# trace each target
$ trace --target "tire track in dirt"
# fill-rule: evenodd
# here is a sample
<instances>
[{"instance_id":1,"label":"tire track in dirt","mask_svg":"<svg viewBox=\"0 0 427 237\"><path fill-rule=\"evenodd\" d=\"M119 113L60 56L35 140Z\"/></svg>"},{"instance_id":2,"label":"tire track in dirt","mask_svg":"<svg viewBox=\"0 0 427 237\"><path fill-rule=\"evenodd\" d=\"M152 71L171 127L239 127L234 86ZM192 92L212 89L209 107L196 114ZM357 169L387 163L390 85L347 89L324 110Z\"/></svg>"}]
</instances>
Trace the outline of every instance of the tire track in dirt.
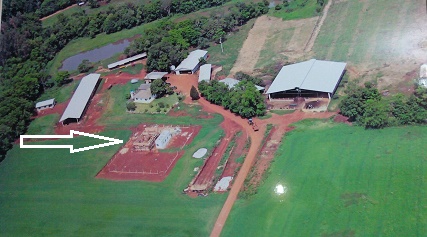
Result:
<instances>
[{"instance_id":1,"label":"tire track in dirt","mask_svg":"<svg viewBox=\"0 0 427 237\"><path fill-rule=\"evenodd\" d=\"M255 67L257 61L259 57L263 46L267 38L267 33L272 25L270 21L268 16L263 15L256 20L254 25L250 31L249 30L248 36L244 42L237 59L233 67L230 71L230 76L231 76L240 71L251 73Z\"/></svg>"},{"instance_id":2,"label":"tire track in dirt","mask_svg":"<svg viewBox=\"0 0 427 237\"><path fill-rule=\"evenodd\" d=\"M314 29L312 34L304 50L306 52L310 52L312 49L314 45L314 43L320 31L321 27L323 24L325 19L326 19L329 9L332 4L333 0L329 0L323 11L323 13L318 23Z\"/></svg>"}]
</instances>

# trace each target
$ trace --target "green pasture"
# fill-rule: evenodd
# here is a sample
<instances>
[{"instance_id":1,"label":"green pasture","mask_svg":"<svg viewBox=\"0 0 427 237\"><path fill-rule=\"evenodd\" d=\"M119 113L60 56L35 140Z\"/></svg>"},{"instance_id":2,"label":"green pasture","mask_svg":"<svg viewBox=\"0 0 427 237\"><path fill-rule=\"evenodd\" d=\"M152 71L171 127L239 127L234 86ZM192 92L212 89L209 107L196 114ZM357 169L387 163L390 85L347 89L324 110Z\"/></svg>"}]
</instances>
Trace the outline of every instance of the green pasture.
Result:
<instances>
[{"instance_id":1,"label":"green pasture","mask_svg":"<svg viewBox=\"0 0 427 237\"><path fill-rule=\"evenodd\" d=\"M119 145L71 154L65 149L21 149L16 145L0 165L0 230L1 236L193 236L207 236L210 231L227 195L211 195L205 198L191 198L180 193L195 175L194 168L201 165L203 161L190 157L200 147L212 148L223 134L222 130L215 129L218 125L218 119L201 121L205 125L191 144L184 148L186 152L164 182L158 183L139 181L113 181L94 178L97 174L119 148ZM39 142L39 144L72 144L78 147L93 145L95 141L85 137L78 137L71 141L65 140ZM128 130L116 129L101 133L101 135L127 140L132 133Z\"/></svg>"},{"instance_id":2,"label":"green pasture","mask_svg":"<svg viewBox=\"0 0 427 237\"><path fill-rule=\"evenodd\" d=\"M427 158L424 147L427 136L427 128L422 126L389 128L380 130L364 130L363 128L332 123L327 121L306 120L296 124L296 129L286 134L268 173L268 178L259 188L258 193L246 199L239 200L235 203L221 236L424 236L427 231L427 178ZM278 183L287 186L287 192L279 196L273 191Z\"/></svg>"},{"instance_id":3,"label":"green pasture","mask_svg":"<svg viewBox=\"0 0 427 237\"><path fill-rule=\"evenodd\" d=\"M396 48L396 44L402 43L402 35L413 23L418 14L410 14L420 7L419 1L408 1L404 3L398 0L369 0L367 1L342 1L332 4L325 21L315 42L313 49L317 58L338 61L346 61L354 64L369 63L379 66L391 60L400 58L405 54L404 49L410 45L403 45Z\"/></svg>"},{"instance_id":4,"label":"green pasture","mask_svg":"<svg viewBox=\"0 0 427 237\"><path fill-rule=\"evenodd\" d=\"M319 14L316 12L317 2L316 0L295 0L293 1L287 1L289 2L289 6L287 8L283 7L283 3L282 5L282 9L278 10L274 8L270 9L268 15L276 17L281 18L284 20L290 20L306 18L314 17L315 16ZM325 4L326 6L328 0L325 0ZM279 2L282 3L282 1Z\"/></svg>"},{"instance_id":5,"label":"green pasture","mask_svg":"<svg viewBox=\"0 0 427 237\"><path fill-rule=\"evenodd\" d=\"M50 114L33 120L28 128L26 135L27 134L35 135L40 134L45 134L47 135L54 134L54 127L56 123L58 123L60 116L59 114Z\"/></svg>"},{"instance_id":6,"label":"green pasture","mask_svg":"<svg viewBox=\"0 0 427 237\"><path fill-rule=\"evenodd\" d=\"M57 86L48 89L39 97L38 101L49 100L47 99L55 98L58 104L59 103L65 102L70 98L71 98L72 93L77 87L79 83L80 82L75 80L70 83L67 84L60 87L55 87Z\"/></svg>"}]
</instances>

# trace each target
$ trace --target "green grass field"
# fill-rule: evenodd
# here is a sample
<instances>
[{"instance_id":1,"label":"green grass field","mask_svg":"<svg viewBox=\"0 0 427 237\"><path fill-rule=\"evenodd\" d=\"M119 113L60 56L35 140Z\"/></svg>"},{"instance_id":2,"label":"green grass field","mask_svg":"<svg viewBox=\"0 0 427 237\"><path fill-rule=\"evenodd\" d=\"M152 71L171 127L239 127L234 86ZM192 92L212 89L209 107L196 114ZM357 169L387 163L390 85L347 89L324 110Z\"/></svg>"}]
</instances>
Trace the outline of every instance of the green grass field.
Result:
<instances>
[{"instance_id":1,"label":"green grass field","mask_svg":"<svg viewBox=\"0 0 427 237\"><path fill-rule=\"evenodd\" d=\"M0 165L0 232L4 236L85 236L207 236L209 233L227 195L217 195L213 194L208 197L194 199L182 194L182 189L186 187L194 175L194 167L202 165L199 160L190 157L200 147L212 147L223 134L222 130L215 129L218 125L218 119L202 121L204 126L192 144L185 148L186 153L178 162L166 180L160 183L153 183L141 181L113 181L96 179L95 175L120 147L116 146L71 154L65 149L21 149L15 146ZM131 131L115 129L100 134L125 140L130 137ZM84 137L72 139L73 144L79 147L94 144L92 139ZM63 141L49 141L40 144L63 144Z\"/></svg>"},{"instance_id":2,"label":"green grass field","mask_svg":"<svg viewBox=\"0 0 427 237\"><path fill-rule=\"evenodd\" d=\"M284 20L290 20L306 18L312 17L318 15L316 11L317 3L316 5L317 0L296 0L292 1L289 1L289 5L288 9L292 9L293 10L289 12L285 11L288 10L282 6L282 10L275 10L274 8L270 9L268 15L281 18ZM300 5L304 3L305 1L306 3L303 7ZM327 1L325 1L326 5ZM279 2L282 3L282 1Z\"/></svg>"},{"instance_id":3,"label":"green grass field","mask_svg":"<svg viewBox=\"0 0 427 237\"><path fill-rule=\"evenodd\" d=\"M296 129L287 134L269 171L269 175L257 194L247 199L237 201L223 231L222 236L424 236L427 231L427 185L426 181L427 167L427 160L424 149L427 133L427 127L411 127L389 128L381 130L368 130L358 127L309 120L298 123ZM278 183L287 186L287 193L279 196L273 191Z\"/></svg>"},{"instance_id":4,"label":"green grass field","mask_svg":"<svg viewBox=\"0 0 427 237\"><path fill-rule=\"evenodd\" d=\"M327 17L315 42L313 50L318 59L324 59L350 62L356 64L369 62L380 65L394 58L398 58L402 57L403 50L408 47L404 45L396 47L401 41L394 42L394 38L400 39L404 33L406 28L414 27L413 22L419 16L416 14L410 14L420 7L420 1L407 1L404 3L398 0L369 0L367 1L343 1L333 4L328 13Z\"/></svg>"}]
</instances>

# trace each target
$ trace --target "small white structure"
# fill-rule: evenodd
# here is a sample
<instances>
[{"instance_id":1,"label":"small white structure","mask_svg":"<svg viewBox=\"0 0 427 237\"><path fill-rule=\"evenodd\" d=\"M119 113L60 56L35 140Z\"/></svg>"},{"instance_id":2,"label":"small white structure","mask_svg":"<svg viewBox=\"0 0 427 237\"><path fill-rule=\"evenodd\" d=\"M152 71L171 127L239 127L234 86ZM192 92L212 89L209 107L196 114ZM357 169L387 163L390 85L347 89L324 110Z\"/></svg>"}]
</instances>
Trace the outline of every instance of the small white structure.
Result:
<instances>
[{"instance_id":1,"label":"small white structure","mask_svg":"<svg viewBox=\"0 0 427 237\"><path fill-rule=\"evenodd\" d=\"M207 152L207 149L205 148L201 148L199 149L193 154L193 158L195 158L199 159L203 157Z\"/></svg>"},{"instance_id":2,"label":"small white structure","mask_svg":"<svg viewBox=\"0 0 427 237\"><path fill-rule=\"evenodd\" d=\"M155 80L160 79L166 79L165 75L169 73L167 72L150 72L150 73L146 75L144 79L147 84L150 83L151 83Z\"/></svg>"},{"instance_id":3,"label":"small white structure","mask_svg":"<svg viewBox=\"0 0 427 237\"><path fill-rule=\"evenodd\" d=\"M133 84L137 83L139 80L136 78L132 79L131 79L130 83Z\"/></svg>"},{"instance_id":4,"label":"small white structure","mask_svg":"<svg viewBox=\"0 0 427 237\"><path fill-rule=\"evenodd\" d=\"M157 149L162 149L166 148L167 145L172 137L172 133L168 130L163 130L160 134L155 141L155 144Z\"/></svg>"},{"instance_id":5,"label":"small white structure","mask_svg":"<svg viewBox=\"0 0 427 237\"><path fill-rule=\"evenodd\" d=\"M223 191L227 191L228 186L229 188L230 183L233 179L233 177L231 176L226 176L228 177L224 177L219 181L218 181L214 188L214 191L219 192Z\"/></svg>"},{"instance_id":6,"label":"small white structure","mask_svg":"<svg viewBox=\"0 0 427 237\"><path fill-rule=\"evenodd\" d=\"M231 89L234 88L240 81L236 79L232 78L226 78L218 81L225 84L229 87L227 88ZM258 91L260 91L264 90L264 87L263 87L256 85L254 86L256 87Z\"/></svg>"},{"instance_id":7,"label":"small white structure","mask_svg":"<svg viewBox=\"0 0 427 237\"><path fill-rule=\"evenodd\" d=\"M205 64L201 66L200 67L198 82L204 81L208 81L212 78L211 77L212 64Z\"/></svg>"},{"instance_id":8,"label":"small white structure","mask_svg":"<svg viewBox=\"0 0 427 237\"><path fill-rule=\"evenodd\" d=\"M39 111L49 108L53 108L55 106L56 102L54 98L52 99L51 99L43 101L36 103L36 104L35 108L36 106L37 111Z\"/></svg>"},{"instance_id":9,"label":"small white structure","mask_svg":"<svg viewBox=\"0 0 427 237\"><path fill-rule=\"evenodd\" d=\"M427 64L423 64L420 68L420 78L424 78L427 79Z\"/></svg>"},{"instance_id":10,"label":"small white structure","mask_svg":"<svg viewBox=\"0 0 427 237\"><path fill-rule=\"evenodd\" d=\"M151 84L141 84L136 91L137 92L132 91L130 92L131 96L131 100L132 98L135 103L151 103L156 97L156 95L153 95L151 92L151 87L150 89Z\"/></svg>"},{"instance_id":11,"label":"small white structure","mask_svg":"<svg viewBox=\"0 0 427 237\"><path fill-rule=\"evenodd\" d=\"M194 74L198 69L200 65L200 63L199 59L202 58L207 59L208 51L198 49L198 50L191 51L187 58L182 61L175 69L175 71L177 75L184 74Z\"/></svg>"}]
</instances>

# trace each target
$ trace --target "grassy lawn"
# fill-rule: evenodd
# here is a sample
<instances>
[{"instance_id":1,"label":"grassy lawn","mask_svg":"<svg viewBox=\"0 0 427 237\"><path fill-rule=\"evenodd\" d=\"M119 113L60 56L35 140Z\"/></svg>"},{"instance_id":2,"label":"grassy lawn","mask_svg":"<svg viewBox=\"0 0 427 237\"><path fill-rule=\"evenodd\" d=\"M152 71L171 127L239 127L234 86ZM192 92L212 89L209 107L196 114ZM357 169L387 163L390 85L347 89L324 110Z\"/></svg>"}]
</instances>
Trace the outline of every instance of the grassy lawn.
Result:
<instances>
[{"instance_id":1,"label":"grassy lawn","mask_svg":"<svg viewBox=\"0 0 427 237\"><path fill-rule=\"evenodd\" d=\"M287 134L277 153L266 181L259 189L259 193L246 200L237 200L223 232L223 236L424 236L427 231L427 194L427 185L425 177L427 166L424 145L427 138L427 128L418 126L371 130L339 124L307 120L297 124L297 128ZM278 183L287 187L287 193L279 196L273 191Z\"/></svg>"},{"instance_id":2,"label":"grassy lawn","mask_svg":"<svg viewBox=\"0 0 427 237\"><path fill-rule=\"evenodd\" d=\"M71 154L65 149L21 149L16 145L0 165L0 217L0 232L5 236L127 236L207 236L210 231L227 195L211 195L205 198L190 198L180 192L186 187L195 173L193 168L201 165L202 160L190 158L199 147L213 147L224 131L216 129L219 121L214 119L207 122L192 143L185 148L186 153L178 162L167 179L159 184L141 181L113 181L96 179L95 175L119 148L117 145L99 149ZM131 134L130 130L116 130L101 133L101 135L127 140ZM70 142L79 147L93 144L91 138L77 137ZM59 140L42 142L39 144L63 144L70 141Z\"/></svg>"},{"instance_id":3,"label":"grassy lawn","mask_svg":"<svg viewBox=\"0 0 427 237\"><path fill-rule=\"evenodd\" d=\"M268 14L268 15L284 19L285 20L292 20L296 19L309 18L318 15L317 11L316 13L317 1L315 0L296 0L292 1L289 1L289 5L288 8L283 8L283 4L281 10L276 10L273 8L271 8ZM304 2L307 2L303 7L299 6ZM290 12L286 12L287 10L288 9L292 9L292 11ZM325 1L325 6L327 3L327 1ZM282 3L282 1L279 2Z\"/></svg>"},{"instance_id":4,"label":"grassy lawn","mask_svg":"<svg viewBox=\"0 0 427 237\"><path fill-rule=\"evenodd\" d=\"M227 40L223 42L224 53L222 53L220 44L212 46L206 49L209 53L210 57L208 61L210 64L220 65L224 68L216 75L228 75L236 60L238 56L240 50L244 42L247 37L249 31L252 27L256 19L253 19L241 27L238 31L227 36Z\"/></svg>"},{"instance_id":5,"label":"grassy lawn","mask_svg":"<svg viewBox=\"0 0 427 237\"><path fill-rule=\"evenodd\" d=\"M64 85L61 87L56 87L50 88L43 93L37 101L41 101L53 98L59 103L65 102L70 98L71 98L72 93L77 87L79 83L79 81L72 81L71 83Z\"/></svg>"},{"instance_id":6,"label":"grassy lawn","mask_svg":"<svg viewBox=\"0 0 427 237\"><path fill-rule=\"evenodd\" d=\"M48 115L34 119L29 126L26 134L32 135L41 134L54 134L54 125L58 122L60 114L50 114L52 115Z\"/></svg>"},{"instance_id":7,"label":"grassy lawn","mask_svg":"<svg viewBox=\"0 0 427 237\"><path fill-rule=\"evenodd\" d=\"M135 111L135 112L140 113L167 113L172 107L174 105L178 102L178 97L174 92L174 94L167 96L169 97L164 97L156 99L150 103L149 104L139 103L135 103L137 107ZM164 107L162 109L159 104L159 103L163 103Z\"/></svg>"},{"instance_id":8,"label":"grassy lawn","mask_svg":"<svg viewBox=\"0 0 427 237\"><path fill-rule=\"evenodd\" d=\"M296 110L270 110L270 112L275 114L280 115L290 114L294 112Z\"/></svg>"}]
</instances>

